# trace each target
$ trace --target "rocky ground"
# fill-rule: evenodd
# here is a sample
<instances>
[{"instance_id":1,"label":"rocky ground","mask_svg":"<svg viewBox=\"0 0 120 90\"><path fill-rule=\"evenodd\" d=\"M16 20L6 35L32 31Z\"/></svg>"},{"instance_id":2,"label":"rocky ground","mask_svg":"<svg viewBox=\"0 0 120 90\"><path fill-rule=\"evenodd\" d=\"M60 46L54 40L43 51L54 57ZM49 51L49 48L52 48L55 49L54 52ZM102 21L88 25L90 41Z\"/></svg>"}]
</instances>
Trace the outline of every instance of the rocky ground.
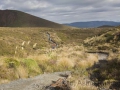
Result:
<instances>
[{"instance_id":1,"label":"rocky ground","mask_svg":"<svg viewBox=\"0 0 120 90\"><path fill-rule=\"evenodd\" d=\"M44 90L45 87L49 85L54 81L56 81L61 78L62 79L66 77L61 76L61 74L64 75L62 74L69 75L70 75L70 71L66 71L64 72L59 72L51 73L43 74L32 78L24 79L20 79L15 81L9 82L11 83L1 84L0 86L0 90Z\"/></svg>"}]
</instances>

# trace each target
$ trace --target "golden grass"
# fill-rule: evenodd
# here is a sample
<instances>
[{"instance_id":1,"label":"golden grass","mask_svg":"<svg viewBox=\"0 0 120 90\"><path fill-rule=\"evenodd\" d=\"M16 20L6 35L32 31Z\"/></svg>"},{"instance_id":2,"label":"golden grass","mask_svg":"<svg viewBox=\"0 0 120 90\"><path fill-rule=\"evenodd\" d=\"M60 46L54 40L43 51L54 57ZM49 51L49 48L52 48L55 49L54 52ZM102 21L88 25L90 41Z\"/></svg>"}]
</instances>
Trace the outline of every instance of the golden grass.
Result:
<instances>
[{"instance_id":1,"label":"golden grass","mask_svg":"<svg viewBox=\"0 0 120 90\"><path fill-rule=\"evenodd\" d=\"M83 51L83 47L79 46L69 46L70 47L63 46L62 48L58 48L57 50L50 51L52 50L49 51L48 49L47 53L38 55L33 55L33 56L31 55L26 58L29 58L35 60L36 60L36 61L39 65L41 67L44 69L43 72L45 71L49 71L51 70L52 72L55 71L71 69L77 64L78 67L85 67L85 68L90 66L94 64L95 61L96 63L97 59L97 55L89 54L88 54ZM75 48L77 47L77 49ZM79 51L80 50L82 51Z\"/></svg>"},{"instance_id":2,"label":"golden grass","mask_svg":"<svg viewBox=\"0 0 120 90\"><path fill-rule=\"evenodd\" d=\"M5 57L0 57L0 66L4 66L5 62L4 59L5 61Z\"/></svg>"},{"instance_id":3,"label":"golden grass","mask_svg":"<svg viewBox=\"0 0 120 90\"><path fill-rule=\"evenodd\" d=\"M79 77L72 77L74 76L71 77L67 79L70 84L71 90L98 90L97 87L95 87L92 81L85 79L85 77L81 77L77 76Z\"/></svg>"},{"instance_id":4,"label":"golden grass","mask_svg":"<svg viewBox=\"0 0 120 90\"><path fill-rule=\"evenodd\" d=\"M62 57L62 58L58 60L56 64L57 64L57 68L61 70L60 71L72 69L73 66L74 68L74 64L73 61L66 57Z\"/></svg>"},{"instance_id":5,"label":"golden grass","mask_svg":"<svg viewBox=\"0 0 120 90\"><path fill-rule=\"evenodd\" d=\"M92 29L58 29L44 28L40 28L36 27L32 28L27 27L19 28L9 28L1 27L0 30L0 55L8 55L13 56L15 54L16 57L25 57L31 54L35 53L33 49L33 46L35 46L35 49L38 50L42 48L50 48L51 46L49 42L47 37L46 32L49 32L53 40L55 40L59 45L60 48L63 45L69 44L73 44L77 45L82 43L81 42L85 39L90 36L93 36L99 34L99 33L104 31L104 30L96 28L98 30ZM16 50L16 45L19 48L17 49ZM23 48L24 52L24 53L21 51ZM37 43L36 45L34 44Z\"/></svg>"},{"instance_id":6,"label":"golden grass","mask_svg":"<svg viewBox=\"0 0 120 90\"><path fill-rule=\"evenodd\" d=\"M100 35L96 36L90 38L90 37L84 40L84 46L86 46L88 50L92 50L93 51L94 50L95 51L110 52L111 52L111 51L115 53L119 53L120 46L119 48L120 44L120 41L119 43L120 39L119 35L120 29L120 28L116 28L118 27L114 28L110 30L109 30L106 32Z\"/></svg>"},{"instance_id":7,"label":"golden grass","mask_svg":"<svg viewBox=\"0 0 120 90\"><path fill-rule=\"evenodd\" d=\"M87 57L87 59L86 59L89 66L91 66L96 62L98 62L98 55L96 54L97 55L93 54L88 54Z\"/></svg>"},{"instance_id":8,"label":"golden grass","mask_svg":"<svg viewBox=\"0 0 120 90\"><path fill-rule=\"evenodd\" d=\"M13 80L20 78L26 78L35 76L44 73L48 73L52 72L70 70L74 73L74 77L75 77L71 85L72 89L75 90L96 90L96 87L90 85L80 84L79 83L78 78L81 76L87 76L88 74L86 70L86 68L88 68L94 64L95 61L96 63L98 59L97 55L93 54L89 54L85 52L87 50L82 43L84 39L86 44L96 46L94 47L88 47L94 49L95 47L95 51L99 47L103 48L103 46L106 46L111 48L111 44L107 43L103 43L103 45L97 42L105 42L106 40L105 35L97 36L87 39L85 38L90 37L96 35L98 35L101 31L101 35L104 31L105 32L110 30L100 29L84 29L66 30L68 29L62 30L53 30L49 28L0 28L0 46L1 50L0 51L0 55L3 55L3 57L0 57L0 83L4 83ZM52 47L51 46L46 35L46 32L49 32L54 40L59 44L58 48L54 50L50 49ZM109 58L111 59L112 58L116 56L112 53L111 53ZM6 59L10 59L10 58L14 59L11 61L7 61L6 63ZM117 58L119 55L117 56L116 54ZM37 43L36 45L34 44Z\"/></svg>"},{"instance_id":9,"label":"golden grass","mask_svg":"<svg viewBox=\"0 0 120 90\"><path fill-rule=\"evenodd\" d=\"M10 82L8 79L4 79L2 80L1 78L0 83L1 84L2 84Z\"/></svg>"},{"instance_id":10,"label":"golden grass","mask_svg":"<svg viewBox=\"0 0 120 90\"><path fill-rule=\"evenodd\" d=\"M79 71L81 75L82 74L87 75L85 70L84 73L83 70L84 70L92 65L96 60L97 62L97 56L92 54L85 53L85 48L83 46L79 46L67 45L69 46L65 46L55 49L57 50L46 50L46 48L41 49L41 50L35 54L34 55L30 54L25 58L10 57L4 58L6 57L1 57L1 60L0 65L5 66L1 68L3 72L3 69L5 68L9 68L7 69L5 69L4 72L0 73L0 75L4 74L9 71L10 74L14 74L14 77L10 77L9 75L9 79L7 79L7 77L8 75L5 76L4 80L14 80L12 79L23 78L32 77L39 74L44 73L48 73L52 72L61 71L72 70L74 73L76 70ZM42 51L44 51L44 53L40 54L39 52ZM9 65L11 65L11 61L13 66L10 67ZM7 60L6 64L5 65L6 58ZM82 71L83 73L81 73Z\"/></svg>"},{"instance_id":11,"label":"golden grass","mask_svg":"<svg viewBox=\"0 0 120 90\"><path fill-rule=\"evenodd\" d=\"M30 55L26 58L29 58L39 61L37 62L45 60L49 60L50 57L46 54L41 54L39 55Z\"/></svg>"},{"instance_id":12,"label":"golden grass","mask_svg":"<svg viewBox=\"0 0 120 90\"><path fill-rule=\"evenodd\" d=\"M17 69L17 72L19 76L19 78L27 78L28 76L28 71L25 67L21 66L20 65Z\"/></svg>"}]
</instances>

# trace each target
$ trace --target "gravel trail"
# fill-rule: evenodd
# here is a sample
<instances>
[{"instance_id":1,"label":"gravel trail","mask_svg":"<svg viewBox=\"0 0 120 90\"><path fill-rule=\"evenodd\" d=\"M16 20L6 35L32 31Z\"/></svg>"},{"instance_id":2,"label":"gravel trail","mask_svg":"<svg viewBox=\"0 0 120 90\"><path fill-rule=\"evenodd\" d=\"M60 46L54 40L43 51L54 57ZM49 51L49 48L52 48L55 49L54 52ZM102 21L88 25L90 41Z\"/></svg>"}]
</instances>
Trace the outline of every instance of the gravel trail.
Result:
<instances>
[{"instance_id":1,"label":"gravel trail","mask_svg":"<svg viewBox=\"0 0 120 90\"><path fill-rule=\"evenodd\" d=\"M51 84L53 80L54 81L55 81L59 79L59 78L63 78L65 77L61 77L60 74L66 74L70 75L70 71L67 71L63 72L58 72L46 74L42 74L38 76L32 78L24 79L20 79L15 81L9 82L11 83L1 84L0 86L0 90L42 90L42 88L46 86Z\"/></svg>"}]
</instances>

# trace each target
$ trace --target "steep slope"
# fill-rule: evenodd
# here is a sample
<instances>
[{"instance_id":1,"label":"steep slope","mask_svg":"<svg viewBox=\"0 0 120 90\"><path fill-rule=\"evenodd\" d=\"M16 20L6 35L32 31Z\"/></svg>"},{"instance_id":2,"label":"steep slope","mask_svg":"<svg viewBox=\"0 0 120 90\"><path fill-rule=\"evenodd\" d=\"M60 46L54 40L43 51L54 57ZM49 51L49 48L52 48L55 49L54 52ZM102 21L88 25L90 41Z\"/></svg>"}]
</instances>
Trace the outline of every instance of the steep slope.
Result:
<instances>
[{"instance_id":1,"label":"steep slope","mask_svg":"<svg viewBox=\"0 0 120 90\"><path fill-rule=\"evenodd\" d=\"M110 28L112 29L109 28L107 32L104 33L97 36L91 37L93 38L86 38L88 39L84 40L84 44L87 48L88 47L89 50L92 50L99 51L97 50L102 51L106 51L119 52L120 48L119 45L120 47L120 28L112 28L114 29Z\"/></svg>"},{"instance_id":2,"label":"steep slope","mask_svg":"<svg viewBox=\"0 0 120 90\"><path fill-rule=\"evenodd\" d=\"M0 27L42 27L57 28L63 28L68 27L66 26L52 22L38 17L19 11L15 10L0 10Z\"/></svg>"}]
</instances>

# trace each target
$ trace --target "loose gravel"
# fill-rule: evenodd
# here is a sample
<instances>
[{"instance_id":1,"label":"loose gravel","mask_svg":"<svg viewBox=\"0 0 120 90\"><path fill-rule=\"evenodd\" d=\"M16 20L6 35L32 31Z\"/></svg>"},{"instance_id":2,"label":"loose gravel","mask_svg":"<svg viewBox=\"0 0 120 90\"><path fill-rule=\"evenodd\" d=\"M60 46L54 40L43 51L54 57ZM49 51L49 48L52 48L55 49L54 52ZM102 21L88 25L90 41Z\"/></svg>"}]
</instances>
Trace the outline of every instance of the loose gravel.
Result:
<instances>
[{"instance_id":1,"label":"loose gravel","mask_svg":"<svg viewBox=\"0 0 120 90\"><path fill-rule=\"evenodd\" d=\"M38 76L31 78L25 79L21 79L13 81L9 83L3 84L0 85L0 90L43 90L43 88L51 84L53 80L54 81L55 81L59 79L60 78L65 78L59 75L64 74L68 74L69 76L71 72L70 71L66 71L64 72L59 72L44 74L42 74Z\"/></svg>"}]
</instances>

